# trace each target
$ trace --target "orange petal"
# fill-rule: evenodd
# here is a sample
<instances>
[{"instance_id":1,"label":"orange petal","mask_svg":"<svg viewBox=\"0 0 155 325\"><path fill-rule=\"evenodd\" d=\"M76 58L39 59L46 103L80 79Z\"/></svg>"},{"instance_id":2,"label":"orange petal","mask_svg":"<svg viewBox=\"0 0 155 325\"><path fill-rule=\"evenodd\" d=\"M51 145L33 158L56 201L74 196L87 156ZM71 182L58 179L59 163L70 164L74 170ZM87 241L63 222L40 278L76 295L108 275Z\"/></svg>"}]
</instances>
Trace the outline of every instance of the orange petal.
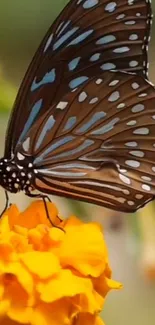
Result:
<instances>
[{"instance_id":1,"label":"orange petal","mask_svg":"<svg viewBox=\"0 0 155 325\"><path fill-rule=\"evenodd\" d=\"M16 279L13 275L6 274L4 279L5 287L5 295L6 299L10 302L10 306L8 310L6 315L15 321L19 321L24 324L24 323L28 323L29 320L28 313L27 314L28 309L32 309L29 307L27 309L28 296Z\"/></svg>"},{"instance_id":2,"label":"orange petal","mask_svg":"<svg viewBox=\"0 0 155 325\"><path fill-rule=\"evenodd\" d=\"M104 325L104 324L101 318L96 315L92 315L88 313L80 313L73 323L73 325L84 325L88 324L91 325Z\"/></svg>"},{"instance_id":3,"label":"orange petal","mask_svg":"<svg viewBox=\"0 0 155 325\"><path fill-rule=\"evenodd\" d=\"M21 324L26 324L28 323L29 325L29 322L32 316L33 310L31 307L27 307L23 305L23 306L17 304L16 306L14 303L14 305L10 307L8 313L7 312L8 317L12 319L12 320L20 323Z\"/></svg>"},{"instance_id":4,"label":"orange petal","mask_svg":"<svg viewBox=\"0 0 155 325\"><path fill-rule=\"evenodd\" d=\"M18 225L25 227L29 229L36 227L39 224L45 224L51 227L51 224L47 218L47 217L43 201L42 200L38 200L31 203L29 207L23 212L19 214L17 219L15 220L14 221L13 225L17 224ZM54 223L56 225L60 223L60 221L57 216L58 216L58 211L56 207L53 203L48 202L46 203L47 205L48 210L52 223Z\"/></svg>"},{"instance_id":5,"label":"orange petal","mask_svg":"<svg viewBox=\"0 0 155 325\"><path fill-rule=\"evenodd\" d=\"M4 274L2 274L7 276L8 274L11 275L15 276L22 287L29 295L32 294L33 290L33 281L32 277L28 271L18 262L14 262L6 265L4 271L3 269Z\"/></svg>"},{"instance_id":6,"label":"orange petal","mask_svg":"<svg viewBox=\"0 0 155 325\"><path fill-rule=\"evenodd\" d=\"M101 310L103 306L104 299L100 296L93 290L92 290L85 294L81 294L77 296L75 296L72 300L75 305L78 306L80 312L86 313L95 314L101 311Z\"/></svg>"},{"instance_id":7,"label":"orange petal","mask_svg":"<svg viewBox=\"0 0 155 325\"><path fill-rule=\"evenodd\" d=\"M1 317L2 319L6 314L9 309L10 305L10 301L7 299L5 299L1 301L0 304L0 319L1 321Z\"/></svg>"},{"instance_id":8,"label":"orange petal","mask_svg":"<svg viewBox=\"0 0 155 325\"><path fill-rule=\"evenodd\" d=\"M110 290L113 289L120 289L122 286L122 284L106 277L105 276L104 272L100 277L96 278L92 278L93 284L94 284L94 288L99 294L100 295L103 297L105 297Z\"/></svg>"},{"instance_id":9,"label":"orange petal","mask_svg":"<svg viewBox=\"0 0 155 325\"><path fill-rule=\"evenodd\" d=\"M19 323L11 320L10 318L6 317L2 319L2 322L0 318L0 321L1 323L0 324L5 325L19 325ZM29 324L24 324L27 325L31 325Z\"/></svg>"},{"instance_id":10,"label":"orange petal","mask_svg":"<svg viewBox=\"0 0 155 325\"><path fill-rule=\"evenodd\" d=\"M61 270L58 274L45 284L41 283L37 286L39 292L41 295L41 299L45 302L53 302L56 300L66 297L72 297L78 294L84 293L87 297L90 293L91 295L92 288L92 284L90 279L87 279L79 277L75 275L69 270Z\"/></svg>"},{"instance_id":11,"label":"orange petal","mask_svg":"<svg viewBox=\"0 0 155 325\"><path fill-rule=\"evenodd\" d=\"M10 229L12 229L15 223L16 225L18 218L20 212L19 211L18 207L14 204L10 206L5 212L2 218L3 219L4 217L4 220L6 216L8 216L8 220Z\"/></svg>"},{"instance_id":12,"label":"orange petal","mask_svg":"<svg viewBox=\"0 0 155 325\"><path fill-rule=\"evenodd\" d=\"M108 259L107 253L107 249L105 243L103 239L103 235L99 227L94 223L89 224L85 224L73 226L65 226L65 232L64 240L60 246L60 248L56 252L57 256L58 255L63 266L64 267L70 266L74 268L84 275L99 276L105 269Z\"/></svg>"},{"instance_id":13,"label":"orange petal","mask_svg":"<svg viewBox=\"0 0 155 325\"><path fill-rule=\"evenodd\" d=\"M28 269L28 270L34 274L36 274L39 278L44 279L45 279L53 275L58 272L59 272L60 268L60 266L58 258L51 252L47 252L31 251L33 252L28 252L20 256L20 259Z\"/></svg>"},{"instance_id":14,"label":"orange petal","mask_svg":"<svg viewBox=\"0 0 155 325\"><path fill-rule=\"evenodd\" d=\"M41 304L36 307L32 316L31 323L33 325L72 325L72 320L71 322L72 316L72 314L75 314L75 310L71 308L71 304L70 300L66 299L63 299L51 304Z\"/></svg>"}]
</instances>

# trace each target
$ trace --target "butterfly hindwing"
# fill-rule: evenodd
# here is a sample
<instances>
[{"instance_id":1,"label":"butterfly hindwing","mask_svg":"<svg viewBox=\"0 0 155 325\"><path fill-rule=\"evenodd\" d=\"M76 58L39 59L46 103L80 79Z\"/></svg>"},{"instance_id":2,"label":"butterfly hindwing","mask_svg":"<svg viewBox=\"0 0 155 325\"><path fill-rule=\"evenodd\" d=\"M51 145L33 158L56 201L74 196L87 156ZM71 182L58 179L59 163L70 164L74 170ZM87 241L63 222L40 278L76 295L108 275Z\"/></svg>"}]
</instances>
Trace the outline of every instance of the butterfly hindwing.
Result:
<instances>
[{"instance_id":1,"label":"butterfly hindwing","mask_svg":"<svg viewBox=\"0 0 155 325\"><path fill-rule=\"evenodd\" d=\"M14 151L17 142L22 140L35 121L45 113L50 107L54 103L66 93L78 86L93 76L106 70L115 69L121 69L127 71L134 71L142 75L146 76L147 72L147 49L149 37L151 18L151 10L149 1L139 0L119 0L112 2L104 0L71 0L50 28L43 40L33 59L22 83L16 99L7 132L5 148L5 155L8 159Z\"/></svg>"},{"instance_id":2,"label":"butterfly hindwing","mask_svg":"<svg viewBox=\"0 0 155 325\"><path fill-rule=\"evenodd\" d=\"M155 191L155 165L154 161L155 147L155 117L154 113L155 101L155 88L141 76L122 72L105 72L98 77L92 78L81 86L68 93L35 123L23 142L16 147L16 160L19 154L32 156L35 173L34 186L41 191L88 201L122 211L134 211L153 198Z\"/></svg>"}]
</instances>

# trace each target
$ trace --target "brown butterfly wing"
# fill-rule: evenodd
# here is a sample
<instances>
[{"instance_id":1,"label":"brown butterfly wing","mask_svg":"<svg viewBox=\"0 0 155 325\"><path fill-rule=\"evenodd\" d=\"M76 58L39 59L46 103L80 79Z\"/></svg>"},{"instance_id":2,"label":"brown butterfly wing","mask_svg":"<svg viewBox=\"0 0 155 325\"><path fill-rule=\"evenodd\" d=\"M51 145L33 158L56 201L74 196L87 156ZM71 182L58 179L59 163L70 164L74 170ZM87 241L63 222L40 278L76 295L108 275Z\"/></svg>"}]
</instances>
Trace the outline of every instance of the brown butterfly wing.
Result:
<instances>
[{"instance_id":1,"label":"brown butterfly wing","mask_svg":"<svg viewBox=\"0 0 155 325\"><path fill-rule=\"evenodd\" d=\"M154 197L155 189L155 95L155 88L141 76L120 72L106 72L98 77L92 78L82 86L68 93L43 116L34 125L24 140L16 149L16 154L28 155L32 156L35 175L32 185L42 192L83 200L121 211L132 212L139 208Z\"/></svg>"},{"instance_id":2,"label":"brown butterfly wing","mask_svg":"<svg viewBox=\"0 0 155 325\"><path fill-rule=\"evenodd\" d=\"M71 0L50 28L40 45L30 65L19 90L13 109L7 131L5 147L5 154L6 158L10 158L19 139L23 139L24 135L31 127L33 123L49 109L51 105L66 93L74 88L75 80L84 76L88 78L102 72L102 70L119 69L127 71L133 71L145 76L147 75L147 50L149 39L151 16L151 9L149 1L140 0L136 1L130 0L120 0L109 2L106 0ZM42 98L42 104L36 113L36 103ZM23 132L26 124L28 126L24 134Z\"/></svg>"}]
</instances>

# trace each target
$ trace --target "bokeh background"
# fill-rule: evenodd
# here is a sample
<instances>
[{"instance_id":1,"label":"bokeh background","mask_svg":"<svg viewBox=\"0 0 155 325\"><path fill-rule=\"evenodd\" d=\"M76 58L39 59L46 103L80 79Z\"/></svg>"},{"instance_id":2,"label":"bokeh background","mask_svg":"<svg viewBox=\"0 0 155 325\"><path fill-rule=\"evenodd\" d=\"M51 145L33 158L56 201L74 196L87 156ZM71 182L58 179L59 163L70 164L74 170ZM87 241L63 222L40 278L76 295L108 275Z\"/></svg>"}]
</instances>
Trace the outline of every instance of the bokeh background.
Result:
<instances>
[{"instance_id":1,"label":"bokeh background","mask_svg":"<svg viewBox=\"0 0 155 325\"><path fill-rule=\"evenodd\" d=\"M118 280L123 283L124 287L121 291L111 293L106 301L103 316L106 325L140 325L155 325L155 203L150 204L138 213L134 215L125 215L87 204L78 203L73 201L54 197L53 201L59 204L61 214L67 216L70 212L74 212L81 218L96 220L104 224L104 231L108 246L110 259L113 272L113 278ZM18 88L28 65L44 34L54 19L67 2L66 0L0 0L0 152L3 153L5 133L8 117ZM150 68L150 80L155 83L155 59L154 55L155 45L155 24L153 24L152 33L152 39L149 52ZM17 203L22 208L27 206L29 199L22 194L15 196L10 195L10 200ZM0 190L0 209L4 208L4 191ZM155 0L152 0L153 11L155 11Z\"/></svg>"}]
</instances>

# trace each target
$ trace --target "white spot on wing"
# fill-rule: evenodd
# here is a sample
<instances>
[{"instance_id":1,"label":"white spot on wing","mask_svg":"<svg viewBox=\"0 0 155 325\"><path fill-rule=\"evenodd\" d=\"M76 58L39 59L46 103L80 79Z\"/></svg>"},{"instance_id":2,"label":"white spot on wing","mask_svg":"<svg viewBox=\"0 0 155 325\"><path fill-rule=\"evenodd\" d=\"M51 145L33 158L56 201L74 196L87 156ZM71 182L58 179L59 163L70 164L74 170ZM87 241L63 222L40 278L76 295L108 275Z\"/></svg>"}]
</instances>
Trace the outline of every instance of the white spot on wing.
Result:
<instances>
[{"instance_id":1,"label":"white spot on wing","mask_svg":"<svg viewBox=\"0 0 155 325\"><path fill-rule=\"evenodd\" d=\"M150 191L151 189L151 187L150 186L146 184L142 184L142 189L146 191Z\"/></svg>"},{"instance_id":2,"label":"white spot on wing","mask_svg":"<svg viewBox=\"0 0 155 325\"><path fill-rule=\"evenodd\" d=\"M136 125L137 121L136 120L132 120L126 123L127 126L132 126Z\"/></svg>"},{"instance_id":3,"label":"white spot on wing","mask_svg":"<svg viewBox=\"0 0 155 325\"><path fill-rule=\"evenodd\" d=\"M140 98L148 96L147 95L147 93L142 93L137 96Z\"/></svg>"},{"instance_id":4,"label":"white spot on wing","mask_svg":"<svg viewBox=\"0 0 155 325\"><path fill-rule=\"evenodd\" d=\"M103 80L103 79L100 78L96 80L96 84L101 84Z\"/></svg>"},{"instance_id":5,"label":"white spot on wing","mask_svg":"<svg viewBox=\"0 0 155 325\"><path fill-rule=\"evenodd\" d=\"M109 95L108 101L111 102L117 101L120 97L120 95L118 91L113 92L110 96Z\"/></svg>"},{"instance_id":6,"label":"white spot on wing","mask_svg":"<svg viewBox=\"0 0 155 325\"><path fill-rule=\"evenodd\" d=\"M126 176L121 174L119 174L120 181L121 179L123 183L127 184L131 184L131 180Z\"/></svg>"},{"instance_id":7,"label":"white spot on wing","mask_svg":"<svg viewBox=\"0 0 155 325\"><path fill-rule=\"evenodd\" d=\"M140 166L140 162L133 160L126 160L125 163L127 165L134 168L138 168Z\"/></svg>"},{"instance_id":8,"label":"white spot on wing","mask_svg":"<svg viewBox=\"0 0 155 325\"><path fill-rule=\"evenodd\" d=\"M141 127L143 128L139 128L133 131L134 134L145 135L149 134L149 129L145 127Z\"/></svg>"},{"instance_id":9,"label":"white spot on wing","mask_svg":"<svg viewBox=\"0 0 155 325\"><path fill-rule=\"evenodd\" d=\"M133 41L138 39L138 35L136 34L132 34L128 37L130 38L128 39Z\"/></svg>"},{"instance_id":10,"label":"white spot on wing","mask_svg":"<svg viewBox=\"0 0 155 325\"><path fill-rule=\"evenodd\" d=\"M125 14L121 14L117 16L116 19L119 20L125 18L126 15Z\"/></svg>"},{"instance_id":11,"label":"white spot on wing","mask_svg":"<svg viewBox=\"0 0 155 325\"><path fill-rule=\"evenodd\" d=\"M24 160L25 158L25 156L18 152L17 154L17 158L20 160Z\"/></svg>"},{"instance_id":12,"label":"white spot on wing","mask_svg":"<svg viewBox=\"0 0 155 325\"><path fill-rule=\"evenodd\" d=\"M65 102L61 101L57 104L56 108L61 109L61 110L65 109L68 104L68 102Z\"/></svg>"},{"instance_id":13,"label":"white spot on wing","mask_svg":"<svg viewBox=\"0 0 155 325\"><path fill-rule=\"evenodd\" d=\"M112 86L113 86L117 85L119 82L119 80L113 80L113 81L109 83L110 88Z\"/></svg>"},{"instance_id":14,"label":"white spot on wing","mask_svg":"<svg viewBox=\"0 0 155 325\"><path fill-rule=\"evenodd\" d=\"M133 60L129 62L129 65L130 67L134 67L138 66L138 61L134 60Z\"/></svg>"},{"instance_id":15,"label":"white spot on wing","mask_svg":"<svg viewBox=\"0 0 155 325\"><path fill-rule=\"evenodd\" d=\"M130 151L129 153L134 156L138 157L142 157L140 158L144 157L144 153L145 152L136 150L134 151Z\"/></svg>"},{"instance_id":16,"label":"white spot on wing","mask_svg":"<svg viewBox=\"0 0 155 325\"><path fill-rule=\"evenodd\" d=\"M141 176L141 179L146 181L150 181L149 182L153 180L149 177L147 176Z\"/></svg>"},{"instance_id":17,"label":"white spot on wing","mask_svg":"<svg viewBox=\"0 0 155 325\"><path fill-rule=\"evenodd\" d=\"M132 25L136 24L136 21L132 20L128 20L130 21L126 21L125 24L126 25Z\"/></svg>"},{"instance_id":18,"label":"white spot on wing","mask_svg":"<svg viewBox=\"0 0 155 325\"><path fill-rule=\"evenodd\" d=\"M141 194L137 194L136 193L135 198L139 200L143 198L143 195Z\"/></svg>"},{"instance_id":19,"label":"white spot on wing","mask_svg":"<svg viewBox=\"0 0 155 325\"><path fill-rule=\"evenodd\" d=\"M134 201L127 201L128 205L133 206L135 204Z\"/></svg>"},{"instance_id":20,"label":"white spot on wing","mask_svg":"<svg viewBox=\"0 0 155 325\"><path fill-rule=\"evenodd\" d=\"M139 144L136 143L138 142L133 141L125 143L126 146L129 147L135 147Z\"/></svg>"},{"instance_id":21,"label":"white spot on wing","mask_svg":"<svg viewBox=\"0 0 155 325\"><path fill-rule=\"evenodd\" d=\"M114 11L115 10L117 5L116 2L110 2L106 5L105 10L106 11L108 11L110 13Z\"/></svg>"},{"instance_id":22,"label":"white spot on wing","mask_svg":"<svg viewBox=\"0 0 155 325\"><path fill-rule=\"evenodd\" d=\"M78 98L79 103L80 102L83 102L87 97L87 93L84 91L82 92L81 92Z\"/></svg>"},{"instance_id":23,"label":"white spot on wing","mask_svg":"<svg viewBox=\"0 0 155 325\"><path fill-rule=\"evenodd\" d=\"M138 104L134 106L131 110L134 114L135 113L143 111L145 107L143 104Z\"/></svg>"},{"instance_id":24,"label":"white spot on wing","mask_svg":"<svg viewBox=\"0 0 155 325\"><path fill-rule=\"evenodd\" d=\"M99 99L98 97L96 97L92 98L89 102L89 104L93 104L97 102Z\"/></svg>"},{"instance_id":25,"label":"white spot on wing","mask_svg":"<svg viewBox=\"0 0 155 325\"><path fill-rule=\"evenodd\" d=\"M24 150L27 152L29 150L30 144L30 137L28 137L23 143L22 145Z\"/></svg>"},{"instance_id":26,"label":"white spot on wing","mask_svg":"<svg viewBox=\"0 0 155 325\"><path fill-rule=\"evenodd\" d=\"M134 90L138 89L140 87L138 83L134 82L135 83L131 83L133 84L131 85Z\"/></svg>"},{"instance_id":27,"label":"white spot on wing","mask_svg":"<svg viewBox=\"0 0 155 325\"><path fill-rule=\"evenodd\" d=\"M123 108L125 107L125 103L121 103L117 105L117 107L118 109Z\"/></svg>"}]
</instances>

